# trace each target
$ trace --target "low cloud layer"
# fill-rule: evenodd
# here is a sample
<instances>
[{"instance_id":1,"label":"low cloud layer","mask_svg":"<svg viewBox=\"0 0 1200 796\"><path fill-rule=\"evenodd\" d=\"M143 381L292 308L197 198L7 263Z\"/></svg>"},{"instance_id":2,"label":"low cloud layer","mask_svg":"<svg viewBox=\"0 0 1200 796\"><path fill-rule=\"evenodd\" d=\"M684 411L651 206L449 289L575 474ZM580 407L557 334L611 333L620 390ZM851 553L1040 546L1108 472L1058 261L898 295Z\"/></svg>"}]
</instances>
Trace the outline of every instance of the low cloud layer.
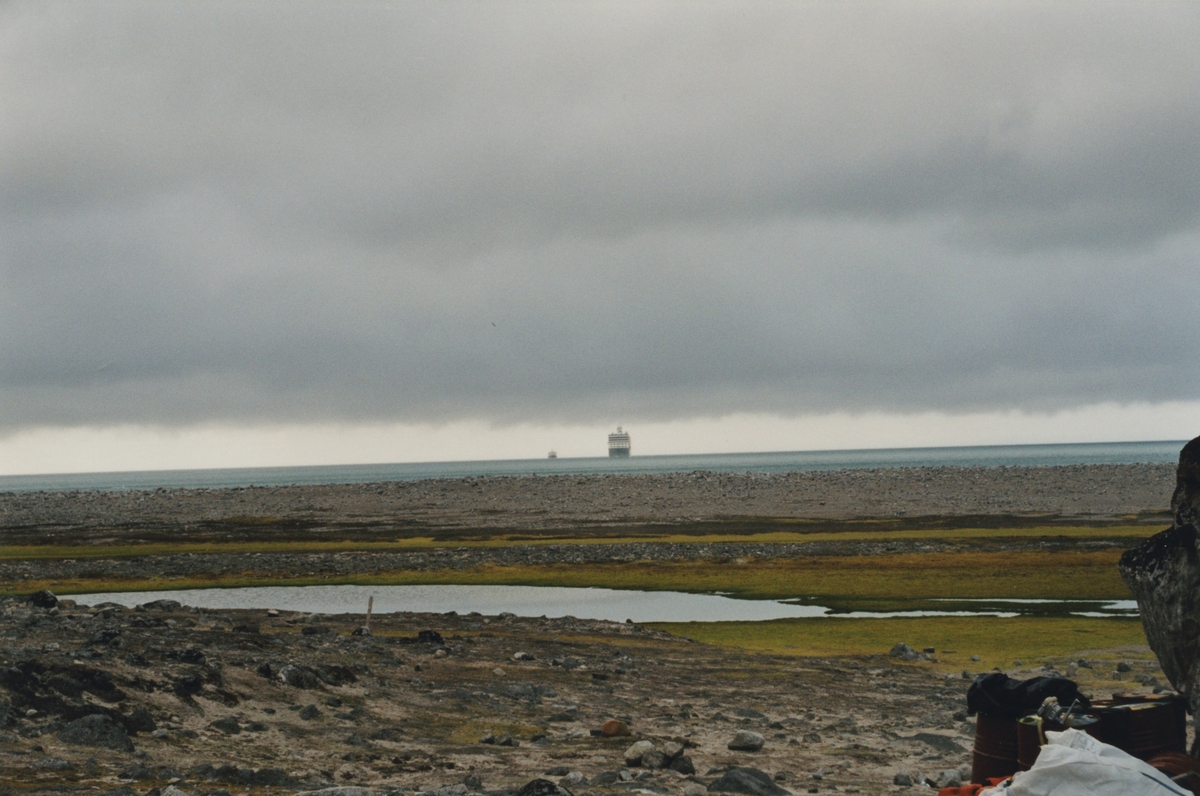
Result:
<instances>
[{"instance_id":1,"label":"low cloud layer","mask_svg":"<svg viewBox=\"0 0 1200 796\"><path fill-rule=\"evenodd\" d=\"M401 421L616 422L757 412L1045 410L1098 403L1200 399L1200 292L1195 289L1200 240L1200 7L1193 4L996 3L595 3L412 3L210 4L14 2L0 6L0 425L0 429L118 423Z\"/></svg>"}]
</instances>

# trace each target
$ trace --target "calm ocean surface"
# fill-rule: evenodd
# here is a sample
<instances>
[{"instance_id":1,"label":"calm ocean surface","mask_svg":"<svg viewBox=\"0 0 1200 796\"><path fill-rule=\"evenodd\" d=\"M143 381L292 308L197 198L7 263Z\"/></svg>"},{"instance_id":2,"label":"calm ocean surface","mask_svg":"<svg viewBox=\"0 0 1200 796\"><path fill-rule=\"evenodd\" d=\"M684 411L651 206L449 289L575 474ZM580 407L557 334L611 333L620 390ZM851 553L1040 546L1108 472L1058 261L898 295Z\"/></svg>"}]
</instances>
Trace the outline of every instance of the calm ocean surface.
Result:
<instances>
[{"instance_id":1,"label":"calm ocean surface","mask_svg":"<svg viewBox=\"0 0 1200 796\"><path fill-rule=\"evenodd\" d=\"M793 471L930 466L1049 466L1079 464L1175 463L1185 441L922 448L658 456L635 456L627 459L583 458L285 467L5 476L0 476L0 491L129 490L163 488L209 488L400 481L479 476L516 476L562 474L648 474L695 471L776 473Z\"/></svg>"}]
</instances>

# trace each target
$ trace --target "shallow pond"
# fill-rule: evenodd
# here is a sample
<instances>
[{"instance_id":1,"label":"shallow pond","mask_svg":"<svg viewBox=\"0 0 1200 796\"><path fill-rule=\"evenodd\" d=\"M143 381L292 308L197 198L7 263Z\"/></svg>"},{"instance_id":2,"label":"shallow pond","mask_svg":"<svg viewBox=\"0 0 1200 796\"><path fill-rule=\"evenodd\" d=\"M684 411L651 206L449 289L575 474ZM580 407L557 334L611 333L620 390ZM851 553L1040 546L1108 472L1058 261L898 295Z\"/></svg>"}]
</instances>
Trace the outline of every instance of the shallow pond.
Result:
<instances>
[{"instance_id":1,"label":"shallow pond","mask_svg":"<svg viewBox=\"0 0 1200 796\"><path fill-rule=\"evenodd\" d=\"M855 610L853 603L841 603L835 608L799 600L786 601L737 599L717 594L554 587L478 585L371 586L329 585L325 586L282 586L142 592L123 592L71 595L79 604L92 605L109 602L129 607L159 599L175 600L183 604L208 609L253 608L328 614L365 614L369 596L374 598L374 612L467 613L476 612L493 615L505 612L527 617L560 616L616 621L671 622L758 621L789 618L845 617L849 618L982 615L999 616L1036 615L1136 616L1136 603L1129 601L981 600L920 600L905 604L891 601L885 610Z\"/></svg>"}]
</instances>

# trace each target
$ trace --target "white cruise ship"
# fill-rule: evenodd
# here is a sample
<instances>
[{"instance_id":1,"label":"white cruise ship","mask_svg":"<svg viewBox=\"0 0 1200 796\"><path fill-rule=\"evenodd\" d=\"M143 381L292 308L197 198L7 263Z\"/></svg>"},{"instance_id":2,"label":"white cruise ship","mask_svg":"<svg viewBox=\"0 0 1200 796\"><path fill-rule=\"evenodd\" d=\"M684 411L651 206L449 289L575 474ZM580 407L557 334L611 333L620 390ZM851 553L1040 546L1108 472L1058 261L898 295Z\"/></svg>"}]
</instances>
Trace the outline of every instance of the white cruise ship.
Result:
<instances>
[{"instance_id":1,"label":"white cruise ship","mask_svg":"<svg viewBox=\"0 0 1200 796\"><path fill-rule=\"evenodd\" d=\"M614 458L629 458L631 451L631 439L629 434L623 431L622 427L618 426L616 432L608 434L608 445L609 457Z\"/></svg>"}]
</instances>

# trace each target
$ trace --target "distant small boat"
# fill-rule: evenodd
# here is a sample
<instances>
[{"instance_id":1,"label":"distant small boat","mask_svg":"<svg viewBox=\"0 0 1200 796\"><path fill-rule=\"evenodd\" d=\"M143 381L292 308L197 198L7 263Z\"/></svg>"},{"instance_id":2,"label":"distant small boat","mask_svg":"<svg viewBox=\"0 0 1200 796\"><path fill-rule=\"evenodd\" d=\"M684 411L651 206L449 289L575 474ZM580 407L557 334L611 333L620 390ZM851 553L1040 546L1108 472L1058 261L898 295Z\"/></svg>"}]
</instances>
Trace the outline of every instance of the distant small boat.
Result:
<instances>
[{"instance_id":1,"label":"distant small boat","mask_svg":"<svg viewBox=\"0 0 1200 796\"><path fill-rule=\"evenodd\" d=\"M556 451L552 450L551 450L548 455L548 459L556 459L557 455Z\"/></svg>"}]
</instances>

